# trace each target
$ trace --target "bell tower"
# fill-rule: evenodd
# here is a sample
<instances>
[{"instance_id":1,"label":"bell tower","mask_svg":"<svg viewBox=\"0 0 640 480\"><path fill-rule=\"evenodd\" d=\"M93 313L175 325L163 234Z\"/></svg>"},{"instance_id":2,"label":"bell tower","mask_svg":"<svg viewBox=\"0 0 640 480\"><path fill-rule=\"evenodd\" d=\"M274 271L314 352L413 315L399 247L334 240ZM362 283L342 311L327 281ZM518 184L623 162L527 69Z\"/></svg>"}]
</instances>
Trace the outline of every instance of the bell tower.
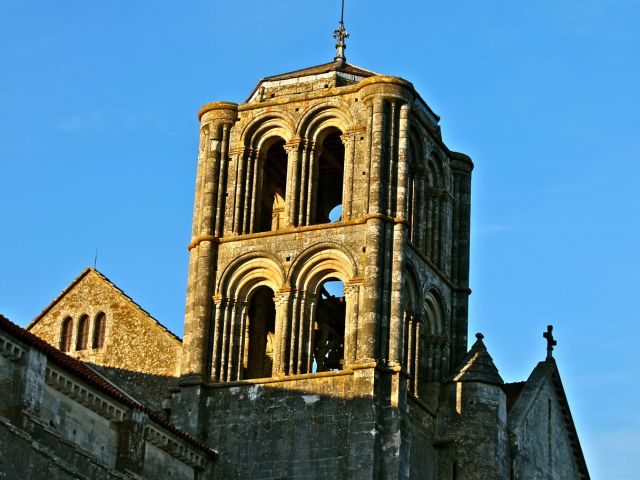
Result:
<instances>
[{"instance_id":1,"label":"bell tower","mask_svg":"<svg viewBox=\"0 0 640 480\"><path fill-rule=\"evenodd\" d=\"M436 455L428 439L441 382L466 355L469 246L470 184L473 165L469 157L449 150L442 141L438 118L407 80L378 74L347 63L344 55L346 32L341 21L334 62L261 80L243 104L220 102L206 104L199 112L200 133L181 373L180 403L193 406L175 420L196 433L206 432L213 445L234 446L225 428L233 424L238 438L252 438L251 452L265 450L264 442L292 438L290 448L300 448L296 435L304 435L306 444L337 464L336 478L401 478L403 470ZM254 478L247 465L261 465L238 445L223 473L239 478ZM257 402L249 427L241 419L241 402ZM286 460L287 453L269 452L268 458L280 458L286 475L298 468ZM334 427L337 437L328 439L322 430Z\"/></svg>"}]
</instances>

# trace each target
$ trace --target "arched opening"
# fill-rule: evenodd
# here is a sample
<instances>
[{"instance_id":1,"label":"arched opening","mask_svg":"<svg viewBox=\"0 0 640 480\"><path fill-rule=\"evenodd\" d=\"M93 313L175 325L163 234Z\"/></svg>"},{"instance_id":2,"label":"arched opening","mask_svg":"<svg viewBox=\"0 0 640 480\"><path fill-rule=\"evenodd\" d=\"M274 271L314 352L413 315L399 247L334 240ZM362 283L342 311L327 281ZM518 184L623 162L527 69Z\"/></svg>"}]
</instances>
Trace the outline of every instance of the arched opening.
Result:
<instances>
[{"instance_id":1,"label":"arched opening","mask_svg":"<svg viewBox=\"0 0 640 480\"><path fill-rule=\"evenodd\" d=\"M259 197L260 205L258 221L256 232L263 232L277 230L285 226L285 202L286 196L287 166L288 159L287 154L284 148L285 141L279 138L275 143L271 144L267 150L264 159L261 178L262 178Z\"/></svg>"},{"instance_id":2,"label":"arched opening","mask_svg":"<svg viewBox=\"0 0 640 480\"><path fill-rule=\"evenodd\" d=\"M320 151L320 155L316 167L316 184L314 217L316 224L326 223L339 220L341 216L341 208L340 213L336 220L331 219L331 212L338 206L342 205L344 171L345 149L341 139L341 132L335 128L331 128L321 144Z\"/></svg>"},{"instance_id":3,"label":"arched opening","mask_svg":"<svg viewBox=\"0 0 640 480\"><path fill-rule=\"evenodd\" d=\"M426 326L428 333L425 340L426 345L426 349L428 353L426 378L427 382L439 382L449 371L449 338L443 333L446 331L445 326L444 310L441 303L434 293L430 292L425 299L424 309L425 307Z\"/></svg>"},{"instance_id":4,"label":"arched opening","mask_svg":"<svg viewBox=\"0 0 640 480\"><path fill-rule=\"evenodd\" d=\"M83 350L87 348L88 343L89 323L89 316L85 314L80 317L78 325L78 329L76 341L76 350Z\"/></svg>"},{"instance_id":5,"label":"arched opening","mask_svg":"<svg viewBox=\"0 0 640 480\"><path fill-rule=\"evenodd\" d=\"M262 286L258 288L253 294L249 303L247 321L245 325L243 360L243 379L271 377L273 369L273 360L275 341L275 315L274 293L270 288Z\"/></svg>"},{"instance_id":6,"label":"arched opening","mask_svg":"<svg viewBox=\"0 0 640 480\"><path fill-rule=\"evenodd\" d=\"M94 320L94 324L92 340L92 348L96 349L98 348L102 348L104 344L105 333L106 327L106 316L104 312L99 312L96 316Z\"/></svg>"},{"instance_id":7,"label":"arched opening","mask_svg":"<svg viewBox=\"0 0 640 480\"><path fill-rule=\"evenodd\" d=\"M67 352L71 350L72 335L73 329L73 321L71 317L67 317L62 321L60 344L60 348L63 352Z\"/></svg>"},{"instance_id":8,"label":"arched opening","mask_svg":"<svg viewBox=\"0 0 640 480\"><path fill-rule=\"evenodd\" d=\"M331 277L321 284L317 304L313 326L313 372L336 371L344 368L344 352L346 305L343 282Z\"/></svg>"}]
</instances>

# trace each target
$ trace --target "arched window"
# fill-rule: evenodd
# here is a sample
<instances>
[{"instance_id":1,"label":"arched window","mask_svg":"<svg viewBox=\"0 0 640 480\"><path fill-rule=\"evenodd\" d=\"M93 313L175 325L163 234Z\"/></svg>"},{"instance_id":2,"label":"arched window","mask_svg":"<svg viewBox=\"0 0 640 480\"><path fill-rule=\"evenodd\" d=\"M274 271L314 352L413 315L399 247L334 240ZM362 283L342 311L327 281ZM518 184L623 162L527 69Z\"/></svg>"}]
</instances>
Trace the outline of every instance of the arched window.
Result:
<instances>
[{"instance_id":1,"label":"arched window","mask_svg":"<svg viewBox=\"0 0 640 480\"><path fill-rule=\"evenodd\" d=\"M341 132L335 128L331 128L321 143L318 151L319 155L315 164L315 170L313 174L315 190L313 196L314 212L311 223L319 224L339 220L340 216L330 218L339 210L341 216L341 209L336 210L336 207L342 205L344 173L345 148L341 139Z\"/></svg>"},{"instance_id":2,"label":"arched window","mask_svg":"<svg viewBox=\"0 0 640 480\"><path fill-rule=\"evenodd\" d=\"M60 344L60 350L67 352L71 350L71 346L73 331L73 321L71 317L67 317L62 321Z\"/></svg>"},{"instance_id":3,"label":"arched window","mask_svg":"<svg viewBox=\"0 0 640 480\"><path fill-rule=\"evenodd\" d=\"M88 341L89 325L89 316L85 314L80 317L78 324L78 329L76 341L76 350L83 350L87 348Z\"/></svg>"},{"instance_id":4,"label":"arched window","mask_svg":"<svg viewBox=\"0 0 640 480\"><path fill-rule=\"evenodd\" d=\"M346 306L343 283L335 279L329 279L321 285L313 326L313 361L312 372L319 372L340 370L344 368L344 352L345 330Z\"/></svg>"},{"instance_id":5,"label":"arched window","mask_svg":"<svg viewBox=\"0 0 640 480\"><path fill-rule=\"evenodd\" d=\"M408 388L413 394L418 395L420 383L423 381L421 369L424 363L423 328L421 313L419 306L420 298L420 287L418 282L414 275L407 271L405 278L405 284L403 290L404 316L403 335L403 347L402 366L408 377Z\"/></svg>"},{"instance_id":6,"label":"arched window","mask_svg":"<svg viewBox=\"0 0 640 480\"><path fill-rule=\"evenodd\" d=\"M277 230L285 226L285 207L288 157L284 147L286 141L279 139L267 149L261 174L261 187L258 199L259 203L259 209L258 222L254 229L255 232L264 232Z\"/></svg>"},{"instance_id":7,"label":"arched window","mask_svg":"<svg viewBox=\"0 0 640 480\"><path fill-rule=\"evenodd\" d=\"M245 324L243 354L243 378L246 379L270 377L272 375L275 333L275 314L274 293L269 287L259 287L253 294L249 303L248 318Z\"/></svg>"},{"instance_id":8,"label":"arched window","mask_svg":"<svg viewBox=\"0 0 640 480\"><path fill-rule=\"evenodd\" d=\"M445 314L440 301L435 297L433 293L429 293L425 299L425 306L426 326L429 333L425 340L427 355L427 361L426 382L439 382L449 371L449 339L445 332Z\"/></svg>"},{"instance_id":9,"label":"arched window","mask_svg":"<svg viewBox=\"0 0 640 480\"><path fill-rule=\"evenodd\" d=\"M430 157L428 164L427 181L427 186L425 198L425 205L427 206L425 227L426 235L426 239L425 254L441 269L445 268L447 253L448 238L450 234L450 228L448 211L451 199L451 195L447 189L446 172L442 160L436 155Z\"/></svg>"},{"instance_id":10,"label":"arched window","mask_svg":"<svg viewBox=\"0 0 640 480\"><path fill-rule=\"evenodd\" d=\"M93 334L92 339L92 348L96 349L98 348L102 348L104 344L105 333L106 327L106 316L104 312L99 312L96 316L94 320Z\"/></svg>"}]
</instances>

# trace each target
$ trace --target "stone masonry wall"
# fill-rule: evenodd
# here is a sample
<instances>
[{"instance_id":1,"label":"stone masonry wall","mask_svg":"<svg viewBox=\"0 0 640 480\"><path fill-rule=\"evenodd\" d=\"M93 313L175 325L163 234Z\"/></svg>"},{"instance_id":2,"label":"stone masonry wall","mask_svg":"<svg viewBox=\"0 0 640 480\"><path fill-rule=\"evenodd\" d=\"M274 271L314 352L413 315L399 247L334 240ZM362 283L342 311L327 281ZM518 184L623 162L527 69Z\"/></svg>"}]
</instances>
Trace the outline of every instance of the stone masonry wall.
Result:
<instances>
[{"instance_id":1,"label":"stone masonry wall","mask_svg":"<svg viewBox=\"0 0 640 480\"><path fill-rule=\"evenodd\" d=\"M255 383L246 382L216 386L208 390L205 409L208 413L205 427L208 444L220 445L220 460L215 469L223 478L250 479L343 479L372 478L373 444L377 435L370 389L372 371L363 370L358 372L317 374L314 378L282 379L278 381Z\"/></svg>"},{"instance_id":2,"label":"stone masonry wall","mask_svg":"<svg viewBox=\"0 0 640 480\"><path fill-rule=\"evenodd\" d=\"M178 365L181 346L180 340L168 331L99 274L90 269L75 285L60 298L54 304L40 319L29 327L29 331L58 348L60 344L62 322L68 316L72 316L74 323L70 356L96 365L135 372L139 372L159 376L175 376ZM91 348L94 320L99 311L106 313L106 328L104 346L99 349ZM90 325L87 349L76 351L76 343L79 317L86 313L90 320Z\"/></svg>"},{"instance_id":3,"label":"stone masonry wall","mask_svg":"<svg viewBox=\"0 0 640 480\"><path fill-rule=\"evenodd\" d=\"M530 409L525 419L515 433L517 445L517 455L514 462L514 480L572 480L582 478L577 465L569 434L563 415L562 406L552 381L548 381L537 396L534 404Z\"/></svg>"}]
</instances>

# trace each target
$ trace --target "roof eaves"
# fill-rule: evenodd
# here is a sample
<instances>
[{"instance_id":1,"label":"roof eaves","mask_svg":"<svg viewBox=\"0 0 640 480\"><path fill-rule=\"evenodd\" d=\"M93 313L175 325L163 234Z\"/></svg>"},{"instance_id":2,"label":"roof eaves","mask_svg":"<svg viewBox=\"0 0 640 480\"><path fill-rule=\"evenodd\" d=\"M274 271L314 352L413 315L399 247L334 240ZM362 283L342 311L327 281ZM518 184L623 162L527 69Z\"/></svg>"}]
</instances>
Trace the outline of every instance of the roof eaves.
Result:
<instances>
[{"instance_id":1,"label":"roof eaves","mask_svg":"<svg viewBox=\"0 0 640 480\"><path fill-rule=\"evenodd\" d=\"M44 315L50 311L70 290L78 284L80 280L86 276L92 269L91 267L86 267L78 276L74 278L70 284L66 287L44 308L25 328L28 331L40 321Z\"/></svg>"},{"instance_id":2,"label":"roof eaves","mask_svg":"<svg viewBox=\"0 0 640 480\"><path fill-rule=\"evenodd\" d=\"M144 412L157 424L204 452L213 457L218 455L217 451L165 420L154 411L135 400L119 388L82 362L67 355L55 347L31 333L15 324L0 314L0 330L4 331L26 344L44 353L51 362L63 369L70 372L97 389L126 406Z\"/></svg>"}]
</instances>

